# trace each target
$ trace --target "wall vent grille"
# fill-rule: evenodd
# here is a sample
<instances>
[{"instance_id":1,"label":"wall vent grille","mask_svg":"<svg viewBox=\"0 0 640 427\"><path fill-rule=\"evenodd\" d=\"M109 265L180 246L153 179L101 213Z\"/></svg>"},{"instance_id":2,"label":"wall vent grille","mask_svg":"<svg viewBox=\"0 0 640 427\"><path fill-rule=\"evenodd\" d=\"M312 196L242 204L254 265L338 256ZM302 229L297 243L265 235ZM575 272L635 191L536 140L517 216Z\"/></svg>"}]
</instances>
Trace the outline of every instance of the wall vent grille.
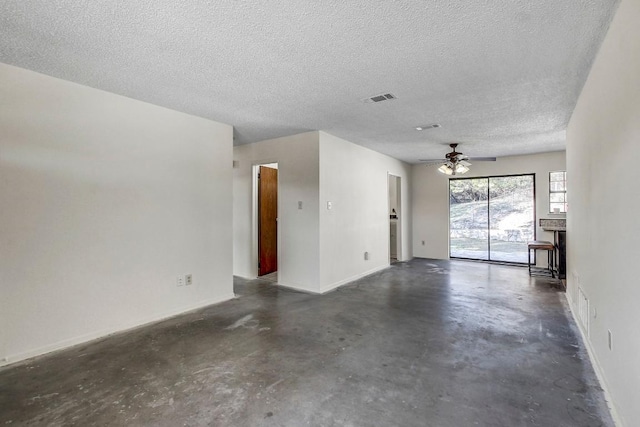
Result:
<instances>
[{"instance_id":1,"label":"wall vent grille","mask_svg":"<svg viewBox=\"0 0 640 427\"><path fill-rule=\"evenodd\" d=\"M578 289L578 315L581 322L586 333L587 337L589 337L589 301L586 295L580 286Z\"/></svg>"}]
</instances>

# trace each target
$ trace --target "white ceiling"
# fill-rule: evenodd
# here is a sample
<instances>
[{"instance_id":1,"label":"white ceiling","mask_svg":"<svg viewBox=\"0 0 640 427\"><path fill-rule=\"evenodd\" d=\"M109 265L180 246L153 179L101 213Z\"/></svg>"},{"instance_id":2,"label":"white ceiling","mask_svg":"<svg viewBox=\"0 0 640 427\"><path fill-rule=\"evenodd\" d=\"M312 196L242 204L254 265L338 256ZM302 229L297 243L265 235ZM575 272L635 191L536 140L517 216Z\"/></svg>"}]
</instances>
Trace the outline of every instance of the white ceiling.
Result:
<instances>
[{"instance_id":1,"label":"white ceiling","mask_svg":"<svg viewBox=\"0 0 640 427\"><path fill-rule=\"evenodd\" d=\"M3 0L0 4L0 61L235 126L236 145L312 130L321 130L414 164L420 158L441 158L452 141L461 142L460 151L472 156L503 156L565 149L565 129L592 62L619 0L460 1L282 0L269 1L141 0L80 1L76 0ZM399 99L377 103L362 103L363 98L390 92ZM441 128L418 132L414 126L439 122Z\"/></svg>"}]
</instances>

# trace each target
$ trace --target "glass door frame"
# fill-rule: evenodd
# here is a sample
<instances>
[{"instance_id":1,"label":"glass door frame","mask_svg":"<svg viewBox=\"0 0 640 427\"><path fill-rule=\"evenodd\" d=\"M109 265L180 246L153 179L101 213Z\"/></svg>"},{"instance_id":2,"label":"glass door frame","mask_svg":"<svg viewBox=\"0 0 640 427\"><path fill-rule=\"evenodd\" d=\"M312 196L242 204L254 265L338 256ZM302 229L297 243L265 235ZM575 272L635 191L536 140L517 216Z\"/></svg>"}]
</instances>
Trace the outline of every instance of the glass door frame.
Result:
<instances>
[{"instance_id":1,"label":"glass door frame","mask_svg":"<svg viewBox=\"0 0 640 427\"><path fill-rule=\"evenodd\" d=\"M526 262L504 261L491 260L491 232L490 201L490 178L497 178L518 177L527 176L531 176L533 183L533 240L537 240L537 214L536 187L536 173L524 173L520 174L515 174L495 175L453 178L449 178L448 183L448 205L449 209L448 228L449 259L478 261L491 263L517 265L519 266L526 265ZM457 257L451 256L451 181L466 180L471 180L474 179L487 179L487 238L487 259L475 258ZM536 263L535 250L532 265ZM527 256L528 260L530 256L528 252Z\"/></svg>"}]
</instances>

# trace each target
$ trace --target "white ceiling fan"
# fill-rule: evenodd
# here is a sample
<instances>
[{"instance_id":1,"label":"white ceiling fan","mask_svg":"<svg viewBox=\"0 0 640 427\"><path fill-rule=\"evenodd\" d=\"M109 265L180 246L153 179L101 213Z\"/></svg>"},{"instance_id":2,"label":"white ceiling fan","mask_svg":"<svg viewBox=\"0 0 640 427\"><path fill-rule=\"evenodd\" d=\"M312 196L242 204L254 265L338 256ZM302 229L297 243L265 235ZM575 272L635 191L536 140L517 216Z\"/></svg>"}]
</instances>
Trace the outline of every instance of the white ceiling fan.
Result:
<instances>
[{"instance_id":1,"label":"white ceiling fan","mask_svg":"<svg viewBox=\"0 0 640 427\"><path fill-rule=\"evenodd\" d=\"M440 172L449 175L463 174L469 171L470 161L496 161L496 157L475 157L471 158L456 150L458 143L449 144L452 149L452 151L446 154L444 159L420 159L419 161L424 162L428 164L432 163L433 164L442 163L438 170Z\"/></svg>"}]
</instances>

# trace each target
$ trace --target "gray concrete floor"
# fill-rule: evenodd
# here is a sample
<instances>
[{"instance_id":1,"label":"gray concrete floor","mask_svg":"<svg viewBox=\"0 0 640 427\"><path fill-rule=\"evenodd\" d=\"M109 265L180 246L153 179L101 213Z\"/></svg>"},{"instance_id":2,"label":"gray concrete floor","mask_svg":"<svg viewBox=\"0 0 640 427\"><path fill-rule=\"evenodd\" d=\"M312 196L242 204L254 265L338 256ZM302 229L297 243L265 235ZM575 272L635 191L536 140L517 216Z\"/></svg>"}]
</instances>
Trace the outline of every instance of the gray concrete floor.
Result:
<instances>
[{"instance_id":1,"label":"gray concrete floor","mask_svg":"<svg viewBox=\"0 0 640 427\"><path fill-rule=\"evenodd\" d=\"M398 264L320 297L276 287L267 281L235 279L237 299L182 316L0 369L0 425L240 426L613 426L601 391L575 325L568 312L564 294L550 286L550 278L530 278L524 268L459 261L416 260Z\"/></svg>"}]
</instances>

